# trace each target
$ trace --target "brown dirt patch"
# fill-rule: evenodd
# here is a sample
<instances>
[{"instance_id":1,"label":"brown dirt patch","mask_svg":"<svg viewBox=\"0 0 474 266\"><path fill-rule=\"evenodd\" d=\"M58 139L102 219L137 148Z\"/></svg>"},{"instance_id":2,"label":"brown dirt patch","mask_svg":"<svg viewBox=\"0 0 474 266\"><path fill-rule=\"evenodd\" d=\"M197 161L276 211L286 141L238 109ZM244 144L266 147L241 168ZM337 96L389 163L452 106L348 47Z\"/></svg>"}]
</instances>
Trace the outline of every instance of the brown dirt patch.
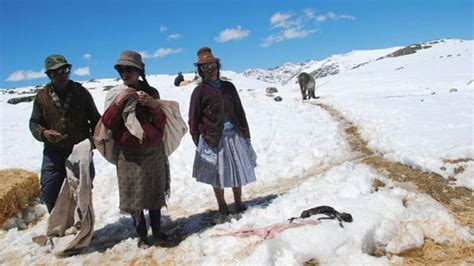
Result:
<instances>
[{"instance_id":1,"label":"brown dirt patch","mask_svg":"<svg viewBox=\"0 0 474 266\"><path fill-rule=\"evenodd\" d=\"M320 264L318 260L316 259L311 259L309 260L305 262L304 262L303 266L319 266Z\"/></svg>"},{"instance_id":2,"label":"brown dirt patch","mask_svg":"<svg viewBox=\"0 0 474 266\"><path fill-rule=\"evenodd\" d=\"M414 184L418 192L426 193L432 197L445 207L461 224L469 227L471 231L474 231L474 198L472 190L462 187L454 187L449 184L449 181L434 173L421 171L399 163L388 161L381 155L377 154L368 148L367 143L360 135L356 126L345 118L339 111L327 105L318 102L316 105L327 111L338 121L342 124L348 137L349 142L354 151L358 152L361 156L359 160L377 170L386 174L393 180L411 185ZM474 245L467 243L459 243L447 245L441 245L434 243L431 239L426 239L424 245L420 248L405 252L399 255L405 258L405 263L411 264L426 263L430 264L443 263L456 264L462 261L472 261L474 254ZM460 159L451 161L446 160L445 163L455 163L464 162L472 159ZM382 184L375 184L376 189Z\"/></svg>"},{"instance_id":3,"label":"brown dirt patch","mask_svg":"<svg viewBox=\"0 0 474 266\"><path fill-rule=\"evenodd\" d=\"M455 175L456 176L464 172L465 171L465 167L463 165L469 162L474 161L474 159L468 158L460 158L456 159L447 159L443 160L443 161L445 165L440 168L442 170L446 170L448 164L455 165L456 165L454 169L453 170L455 176L451 176L449 177L450 181L456 181Z\"/></svg>"},{"instance_id":4,"label":"brown dirt patch","mask_svg":"<svg viewBox=\"0 0 474 266\"><path fill-rule=\"evenodd\" d=\"M474 161L474 159L468 158L460 158L458 159L451 160L447 159L443 160L444 163L454 164L461 163L465 162Z\"/></svg>"}]
</instances>

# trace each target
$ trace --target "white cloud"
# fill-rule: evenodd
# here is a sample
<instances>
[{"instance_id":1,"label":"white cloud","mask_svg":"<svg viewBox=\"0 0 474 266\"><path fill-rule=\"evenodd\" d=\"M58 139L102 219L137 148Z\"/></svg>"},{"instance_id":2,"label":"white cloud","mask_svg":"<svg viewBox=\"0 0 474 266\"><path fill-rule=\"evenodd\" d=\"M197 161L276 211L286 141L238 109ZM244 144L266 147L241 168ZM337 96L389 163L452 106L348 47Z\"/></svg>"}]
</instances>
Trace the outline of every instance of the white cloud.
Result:
<instances>
[{"instance_id":1,"label":"white cloud","mask_svg":"<svg viewBox=\"0 0 474 266\"><path fill-rule=\"evenodd\" d=\"M83 59L88 60L92 59L92 55L90 53L86 53L83 55Z\"/></svg>"},{"instance_id":2,"label":"white cloud","mask_svg":"<svg viewBox=\"0 0 474 266\"><path fill-rule=\"evenodd\" d=\"M314 18L315 14L314 10L310 9L306 9L303 11L305 16L308 18Z\"/></svg>"},{"instance_id":3,"label":"white cloud","mask_svg":"<svg viewBox=\"0 0 474 266\"><path fill-rule=\"evenodd\" d=\"M215 38L216 41L222 43L234 40L239 40L243 39L249 35L249 30L242 30L241 26L237 26L237 28L231 29L228 28L221 32L220 32L219 36Z\"/></svg>"},{"instance_id":4,"label":"white cloud","mask_svg":"<svg viewBox=\"0 0 474 266\"><path fill-rule=\"evenodd\" d=\"M89 67L81 67L83 68L79 68L75 69L73 73L78 76L85 76L90 75L90 71Z\"/></svg>"},{"instance_id":5,"label":"white cloud","mask_svg":"<svg viewBox=\"0 0 474 266\"><path fill-rule=\"evenodd\" d=\"M166 26L162 25L160 27L160 32L164 32L167 31L168 28Z\"/></svg>"},{"instance_id":6,"label":"white cloud","mask_svg":"<svg viewBox=\"0 0 474 266\"><path fill-rule=\"evenodd\" d=\"M138 52L142 55L143 58L159 58L164 57L169 55L178 53L182 52L182 49L180 48L175 49L167 48L160 48L155 51L155 52L152 53L145 51Z\"/></svg>"},{"instance_id":7,"label":"white cloud","mask_svg":"<svg viewBox=\"0 0 474 266\"><path fill-rule=\"evenodd\" d=\"M270 46L276 41L277 37L275 35L271 35L267 37L262 41L263 42L259 45L262 47L266 47L265 48Z\"/></svg>"},{"instance_id":8,"label":"white cloud","mask_svg":"<svg viewBox=\"0 0 474 266\"><path fill-rule=\"evenodd\" d=\"M272 26L276 28L279 27L285 27L288 25L289 21L289 20L292 16L292 14L290 13L283 13L277 12L270 18L270 22Z\"/></svg>"},{"instance_id":9,"label":"white cloud","mask_svg":"<svg viewBox=\"0 0 474 266\"><path fill-rule=\"evenodd\" d=\"M333 12L329 12L328 11L327 16L332 19L337 19L338 16L334 13Z\"/></svg>"},{"instance_id":10,"label":"white cloud","mask_svg":"<svg viewBox=\"0 0 474 266\"><path fill-rule=\"evenodd\" d=\"M329 19L335 20L344 19L355 20L355 18L354 16L346 15L338 15L332 12L328 12L328 13L321 15L316 16L315 18L317 23L322 23L328 20Z\"/></svg>"},{"instance_id":11,"label":"white cloud","mask_svg":"<svg viewBox=\"0 0 474 266\"><path fill-rule=\"evenodd\" d=\"M339 18L344 19L355 20L356 18L354 16L346 15L340 15Z\"/></svg>"},{"instance_id":12,"label":"white cloud","mask_svg":"<svg viewBox=\"0 0 474 266\"><path fill-rule=\"evenodd\" d=\"M332 12L328 12L325 14L319 15L312 9L305 9L300 16L296 16L291 12L286 13L278 12L272 15L270 19L270 23L273 29L279 29L279 32L271 34L262 41L260 45L262 47L268 47L277 42L300 38L305 38L317 31L317 25L328 20L337 20L344 19L355 20L355 17L348 15L339 15Z\"/></svg>"},{"instance_id":13,"label":"white cloud","mask_svg":"<svg viewBox=\"0 0 474 266\"><path fill-rule=\"evenodd\" d=\"M327 20L327 16L323 15L320 15L316 17L316 21L319 23L321 23Z\"/></svg>"},{"instance_id":14,"label":"white cloud","mask_svg":"<svg viewBox=\"0 0 474 266\"><path fill-rule=\"evenodd\" d=\"M10 74L6 80L7 81L15 81L30 80L42 78L48 77L44 74L44 70L37 72L36 72L32 70L19 70Z\"/></svg>"},{"instance_id":15,"label":"white cloud","mask_svg":"<svg viewBox=\"0 0 474 266\"><path fill-rule=\"evenodd\" d=\"M175 40L181 38L181 35L179 34L172 34L168 36L167 39L170 40Z\"/></svg>"},{"instance_id":16,"label":"white cloud","mask_svg":"<svg viewBox=\"0 0 474 266\"><path fill-rule=\"evenodd\" d=\"M292 39L303 38L304 38L317 31L315 30L306 30L299 28L290 28L279 32L280 33L274 34L273 34L264 39L260 45L262 47L268 47L272 45L273 43L278 42L284 41Z\"/></svg>"},{"instance_id":17,"label":"white cloud","mask_svg":"<svg viewBox=\"0 0 474 266\"><path fill-rule=\"evenodd\" d=\"M283 38L286 39L304 38L308 36L310 34L314 32L315 31L302 30L294 28L289 29L285 30L282 33Z\"/></svg>"}]
</instances>

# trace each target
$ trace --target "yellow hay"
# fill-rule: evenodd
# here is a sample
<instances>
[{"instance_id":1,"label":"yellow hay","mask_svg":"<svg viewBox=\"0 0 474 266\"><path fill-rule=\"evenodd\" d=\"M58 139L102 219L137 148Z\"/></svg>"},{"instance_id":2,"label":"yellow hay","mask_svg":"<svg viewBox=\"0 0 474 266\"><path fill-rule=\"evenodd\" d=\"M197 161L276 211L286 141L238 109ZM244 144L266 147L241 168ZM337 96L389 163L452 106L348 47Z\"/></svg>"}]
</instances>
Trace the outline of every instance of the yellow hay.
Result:
<instances>
[{"instance_id":1,"label":"yellow hay","mask_svg":"<svg viewBox=\"0 0 474 266\"><path fill-rule=\"evenodd\" d=\"M9 218L15 215L20 210L26 208L31 200L39 196L40 192L38 177L35 173L22 169L15 169L12 168L8 169L1 169L0 172L0 226Z\"/></svg>"},{"instance_id":2,"label":"yellow hay","mask_svg":"<svg viewBox=\"0 0 474 266\"><path fill-rule=\"evenodd\" d=\"M425 239L424 245L420 248L415 249L404 252L398 255L404 258L403 265L458 265L464 263L470 265L474 263L474 245L464 242L460 242L448 245L438 244L430 239Z\"/></svg>"}]
</instances>

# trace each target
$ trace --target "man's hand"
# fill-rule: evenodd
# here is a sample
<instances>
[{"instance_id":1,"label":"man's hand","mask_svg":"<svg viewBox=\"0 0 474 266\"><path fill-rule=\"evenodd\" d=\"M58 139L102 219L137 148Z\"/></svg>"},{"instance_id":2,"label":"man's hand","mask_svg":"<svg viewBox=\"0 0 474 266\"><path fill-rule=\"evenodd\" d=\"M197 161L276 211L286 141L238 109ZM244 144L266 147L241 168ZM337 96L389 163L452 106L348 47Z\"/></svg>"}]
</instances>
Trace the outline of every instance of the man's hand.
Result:
<instances>
[{"instance_id":1,"label":"man's hand","mask_svg":"<svg viewBox=\"0 0 474 266\"><path fill-rule=\"evenodd\" d=\"M43 135L45 139L49 142L54 144L58 143L63 140L67 137L67 134L64 134L64 135L56 131L51 129L48 129L43 131Z\"/></svg>"},{"instance_id":2,"label":"man's hand","mask_svg":"<svg viewBox=\"0 0 474 266\"><path fill-rule=\"evenodd\" d=\"M122 106L126 101L132 94L136 93L136 90L132 88L128 88L126 89L118 95L114 102L116 104L120 106Z\"/></svg>"}]
</instances>

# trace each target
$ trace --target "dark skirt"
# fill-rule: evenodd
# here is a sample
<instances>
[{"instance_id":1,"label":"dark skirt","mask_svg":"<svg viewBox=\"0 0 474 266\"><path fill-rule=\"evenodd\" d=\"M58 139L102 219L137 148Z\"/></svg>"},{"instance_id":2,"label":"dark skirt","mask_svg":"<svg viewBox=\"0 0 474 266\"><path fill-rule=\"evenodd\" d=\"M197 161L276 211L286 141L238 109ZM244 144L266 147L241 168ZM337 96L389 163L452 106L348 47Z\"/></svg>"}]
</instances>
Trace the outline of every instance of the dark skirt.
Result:
<instances>
[{"instance_id":1,"label":"dark skirt","mask_svg":"<svg viewBox=\"0 0 474 266\"><path fill-rule=\"evenodd\" d=\"M146 209L150 210L159 209L166 205L166 195L169 195L170 181L170 174L168 158L165 154L163 142L158 145L140 149L133 149L121 147L117 163L117 170L120 204L120 210L124 212L131 213Z\"/></svg>"}]
</instances>

